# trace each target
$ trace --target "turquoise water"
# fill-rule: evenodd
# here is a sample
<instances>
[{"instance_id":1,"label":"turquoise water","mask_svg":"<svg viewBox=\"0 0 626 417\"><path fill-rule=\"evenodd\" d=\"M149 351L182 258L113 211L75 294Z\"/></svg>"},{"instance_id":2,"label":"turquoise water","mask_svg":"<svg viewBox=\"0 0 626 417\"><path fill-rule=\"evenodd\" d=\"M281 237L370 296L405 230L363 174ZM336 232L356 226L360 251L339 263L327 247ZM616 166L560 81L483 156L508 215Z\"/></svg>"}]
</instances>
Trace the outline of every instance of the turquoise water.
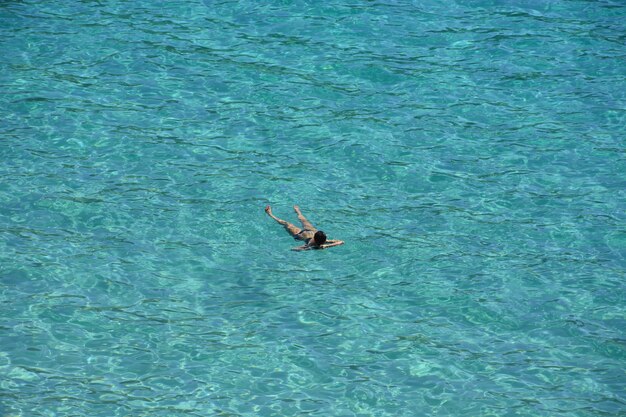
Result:
<instances>
[{"instance_id":1,"label":"turquoise water","mask_svg":"<svg viewBox=\"0 0 626 417\"><path fill-rule=\"evenodd\" d=\"M5 1L0 3L0 416L622 416L626 414L626 7L621 1L273 1L269 2L233 1ZM298 204L313 223L346 245L324 251L292 252L297 243L262 211L269 203L280 218L298 222L291 206Z\"/></svg>"}]
</instances>

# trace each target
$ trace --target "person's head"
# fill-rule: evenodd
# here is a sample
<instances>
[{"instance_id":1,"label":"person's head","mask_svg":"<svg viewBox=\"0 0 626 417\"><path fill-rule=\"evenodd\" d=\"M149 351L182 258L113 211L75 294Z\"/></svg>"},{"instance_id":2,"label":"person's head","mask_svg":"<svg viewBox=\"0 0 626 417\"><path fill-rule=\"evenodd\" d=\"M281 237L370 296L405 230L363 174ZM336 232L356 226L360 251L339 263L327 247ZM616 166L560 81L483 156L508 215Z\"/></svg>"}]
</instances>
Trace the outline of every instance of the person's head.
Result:
<instances>
[{"instance_id":1,"label":"person's head","mask_svg":"<svg viewBox=\"0 0 626 417\"><path fill-rule=\"evenodd\" d=\"M326 234L322 231L317 231L314 236L314 240L317 245L320 246L325 243L327 239Z\"/></svg>"}]
</instances>

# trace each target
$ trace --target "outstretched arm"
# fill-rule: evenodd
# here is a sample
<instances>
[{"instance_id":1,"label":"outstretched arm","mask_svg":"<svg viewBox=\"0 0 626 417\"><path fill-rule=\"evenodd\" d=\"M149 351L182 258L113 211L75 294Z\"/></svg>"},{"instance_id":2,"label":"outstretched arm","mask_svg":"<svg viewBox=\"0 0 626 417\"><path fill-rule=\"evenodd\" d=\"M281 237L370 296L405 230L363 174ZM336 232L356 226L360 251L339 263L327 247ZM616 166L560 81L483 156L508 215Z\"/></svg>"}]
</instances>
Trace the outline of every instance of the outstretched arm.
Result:
<instances>
[{"instance_id":1,"label":"outstretched arm","mask_svg":"<svg viewBox=\"0 0 626 417\"><path fill-rule=\"evenodd\" d=\"M319 247L323 249L344 244L346 242L339 240L328 240L325 242L327 242Z\"/></svg>"},{"instance_id":2,"label":"outstretched arm","mask_svg":"<svg viewBox=\"0 0 626 417\"><path fill-rule=\"evenodd\" d=\"M344 244L346 242L339 240L327 240L328 243L323 244L320 246L311 246L307 244L297 247L291 249L291 250L296 251L302 251L316 249L323 249Z\"/></svg>"}]
</instances>

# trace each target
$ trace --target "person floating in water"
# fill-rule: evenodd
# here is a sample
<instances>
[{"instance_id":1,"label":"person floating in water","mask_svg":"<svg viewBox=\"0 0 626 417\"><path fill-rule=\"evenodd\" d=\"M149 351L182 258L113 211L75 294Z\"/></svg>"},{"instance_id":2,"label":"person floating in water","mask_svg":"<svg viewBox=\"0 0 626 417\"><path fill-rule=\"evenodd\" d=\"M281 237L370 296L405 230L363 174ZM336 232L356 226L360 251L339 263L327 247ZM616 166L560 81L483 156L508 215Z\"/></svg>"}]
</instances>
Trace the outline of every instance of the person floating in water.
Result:
<instances>
[{"instance_id":1,"label":"person floating in water","mask_svg":"<svg viewBox=\"0 0 626 417\"><path fill-rule=\"evenodd\" d=\"M298 218L302 224L302 229L301 229L290 223L274 216L269 205L265 207L265 212L273 219L280 224L284 226L287 231L297 240L304 241L304 245L293 248L292 250L299 251L315 249L323 249L344 244L344 242L340 240L327 240L325 233L315 228L302 214L299 207L295 204L294 209L298 216Z\"/></svg>"}]
</instances>

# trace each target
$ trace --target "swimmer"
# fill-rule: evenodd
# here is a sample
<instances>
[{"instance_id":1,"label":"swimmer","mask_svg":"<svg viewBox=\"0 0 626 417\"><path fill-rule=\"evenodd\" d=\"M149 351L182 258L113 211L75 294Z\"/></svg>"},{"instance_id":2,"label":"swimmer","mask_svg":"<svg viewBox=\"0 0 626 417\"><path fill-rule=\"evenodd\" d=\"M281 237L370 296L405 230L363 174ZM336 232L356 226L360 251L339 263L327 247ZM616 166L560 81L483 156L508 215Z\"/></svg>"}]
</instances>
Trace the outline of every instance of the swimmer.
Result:
<instances>
[{"instance_id":1,"label":"swimmer","mask_svg":"<svg viewBox=\"0 0 626 417\"><path fill-rule=\"evenodd\" d=\"M293 248L291 250L298 251L317 249L323 249L344 244L344 242L340 240L327 240L325 233L316 229L302 214L299 207L295 204L294 209L302 225L301 229L292 224L278 218L274 216L269 205L265 207L265 212L278 223L284 226L287 231L297 240L304 241L304 245Z\"/></svg>"}]
</instances>

